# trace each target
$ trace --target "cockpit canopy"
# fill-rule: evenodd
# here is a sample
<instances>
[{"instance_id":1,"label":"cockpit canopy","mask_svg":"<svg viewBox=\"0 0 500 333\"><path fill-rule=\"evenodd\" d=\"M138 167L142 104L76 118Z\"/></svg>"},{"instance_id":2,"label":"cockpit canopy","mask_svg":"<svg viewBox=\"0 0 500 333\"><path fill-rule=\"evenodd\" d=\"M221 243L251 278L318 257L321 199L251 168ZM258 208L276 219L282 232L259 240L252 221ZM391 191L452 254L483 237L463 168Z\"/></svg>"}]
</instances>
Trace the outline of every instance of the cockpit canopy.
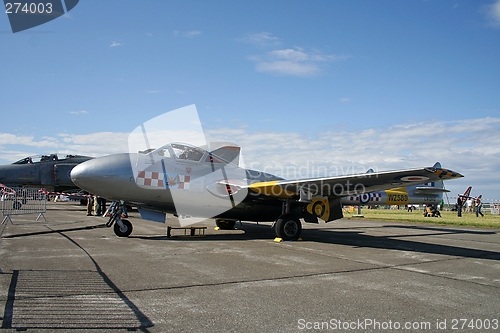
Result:
<instances>
[{"instance_id":1,"label":"cockpit canopy","mask_svg":"<svg viewBox=\"0 0 500 333\"><path fill-rule=\"evenodd\" d=\"M171 146L175 156L178 160L184 160L196 162L199 162L202 158L205 155L206 151L200 148L183 144L172 143L170 146Z\"/></svg>"},{"instance_id":2,"label":"cockpit canopy","mask_svg":"<svg viewBox=\"0 0 500 333\"><path fill-rule=\"evenodd\" d=\"M60 161L58 155L56 154L51 154L47 155L35 155L26 157L11 164L17 164L15 165L24 164L30 164L49 161ZM84 156L78 155L66 155L63 160L71 159L86 160L90 159L91 157Z\"/></svg>"},{"instance_id":3,"label":"cockpit canopy","mask_svg":"<svg viewBox=\"0 0 500 333\"><path fill-rule=\"evenodd\" d=\"M26 157L20 160L13 163L11 164L29 164L41 162L46 161L55 161L59 160L57 154L51 154L49 155L35 155Z\"/></svg>"},{"instance_id":4,"label":"cockpit canopy","mask_svg":"<svg viewBox=\"0 0 500 333\"><path fill-rule=\"evenodd\" d=\"M196 163L202 162L215 163L221 163L226 164L230 163L239 164L239 159L240 147L233 145L226 145L220 146L216 149L209 151L203 148L184 143L171 143L156 149L148 149L144 151L140 151L139 153L162 157L163 158L168 158L173 157L179 161L186 161Z\"/></svg>"}]
</instances>

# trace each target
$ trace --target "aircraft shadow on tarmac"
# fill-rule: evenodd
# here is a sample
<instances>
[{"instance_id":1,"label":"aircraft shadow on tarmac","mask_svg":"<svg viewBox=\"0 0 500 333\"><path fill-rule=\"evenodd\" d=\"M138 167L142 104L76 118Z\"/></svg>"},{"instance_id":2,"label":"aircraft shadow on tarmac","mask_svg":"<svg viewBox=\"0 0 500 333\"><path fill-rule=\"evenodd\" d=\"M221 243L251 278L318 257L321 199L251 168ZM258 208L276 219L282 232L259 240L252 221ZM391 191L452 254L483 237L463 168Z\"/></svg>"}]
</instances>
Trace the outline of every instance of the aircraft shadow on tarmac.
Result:
<instances>
[{"instance_id":1,"label":"aircraft shadow on tarmac","mask_svg":"<svg viewBox=\"0 0 500 333\"><path fill-rule=\"evenodd\" d=\"M492 251L467 248L447 245L426 243L404 239L397 239L401 237L418 237L427 236L431 234L387 236L373 236L355 232L332 232L334 235L329 242L339 244L362 248L370 248L407 251L432 254L453 256L458 257L482 259L500 260L500 253Z\"/></svg>"},{"instance_id":2,"label":"aircraft shadow on tarmac","mask_svg":"<svg viewBox=\"0 0 500 333\"><path fill-rule=\"evenodd\" d=\"M362 248L371 248L408 251L435 254L482 259L500 260L500 253L498 252L438 244L433 244L409 240L406 238L417 237L462 234L486 235L495 234L495 231L481 231L461 229L414 226L386 225L374 228L394 228L429 231L424 233L411 234L403 233L398 235L382 236L368 235L360 231L351 231L356 229L368 229L365 227L355 227L342 230L346 228L308 229L303 230L303 240L328 244L343 245ZM245 232L241 233L227 232L223 234L209 234L204 237L188 238L176 236L169 238L165 235L132 235L128 238L135 238L147 241L175 240L180 241L224 241L247 240L273 240L275 236L274 230L268 225L261 225L244 223L237 225L237 229ZM29 233L6 235L1 238L13 238L55 233L91 230L97 228L107 229L103 223L99 225L44 231ZM372 226L367 228L374 229Z\"/></svg>"},{"instance_id":3,"label":"aircraft shadow on tarmac","mask_svg":"<svg viewBox=\"0 0 500 333\"><path fill-rule=\"evenodd\" d=\"M492 251L438 244L427 243L400 238L418 237L459 234L467 234L484 235L497 234L493 231L481 231L447 228L440 228L413 226L388 225L376 228L397 228L427 231L429 232L414 234L405 234L386 236L378 236L370 235L360 232L351 230L355 228L348 228L352 231L344 231L341 229L332 228L324 229L307 229L303 230L302 237L305 241L309 241L328 244L344 245L353 247L408 251L432 254L445 255L481 259L500 260L500 253ZM243 233L210 234L203 237L194 238L180 237L169 238L166 236L128 236L131 238L137 238L150 241L168 240L191 241L220 241L243 240L254 240L258 239L271 241L276 237L273 229L267 225L245 224L245 223L236 228L245 232ZM367 227L363 227L359 229L367 229ZM434 239L438 242L440 239Z\"/></svg>"},{"instance_id":4,"label":"aircraft shadow on tarmac","mask_svg":"<svg viewBox=\"0 0 500 333\"><path fill-rule=\"evenodd\" d=\"M28 233L14 234L2 236L1 238L16 238L23 237L40 235L47 234L51 234L65 232L80 231L93 229L100 228L106 228L105 224L101 224L99 225L89 226L77 227L55 230L52 229L48 230L34 232Z\"/></svg>"},{"instance_id":5,"label":"aircraft shadow on tarmac","mask_svg":"<svg viewBox=\"0 0 500 333\"><path fill-rule=\"evenodd\" d=\"M92 227L70 228L62 230L53 230L13 236L18 237L54 233L60 234L84 252L95 266L95 270L15 270L11 273L11 280L3 315L1 328L21 330L54 328L61 329L126 329L130 331L137 331L148 332L147 328L154 326L150 320L119 288L108 276L89 252L64 232L91 230L97 227L105 227L104 224Z\"/></svg>"}]
</instances>

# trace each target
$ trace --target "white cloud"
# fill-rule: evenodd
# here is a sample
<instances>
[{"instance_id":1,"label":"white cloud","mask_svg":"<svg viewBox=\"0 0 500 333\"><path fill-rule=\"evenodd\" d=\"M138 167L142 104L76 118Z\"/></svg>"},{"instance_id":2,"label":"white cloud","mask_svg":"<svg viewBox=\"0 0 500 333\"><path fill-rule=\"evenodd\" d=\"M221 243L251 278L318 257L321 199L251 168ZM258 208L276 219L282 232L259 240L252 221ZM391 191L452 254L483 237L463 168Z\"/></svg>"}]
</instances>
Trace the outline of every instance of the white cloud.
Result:
<instances>
[{"instance_id":1,"label":"white cloud","mask_svg":"<svg viewBox=\"0 0 500 333\"><path fill-rule=\"evenodd\" d=\"M345 98L341 98L340 97L339 102L344 103L346 103L350 101L350 98L347 98L343 97Z\"/></svg>"},{"instance_id":2,"label":"white cloud","mask_svg":"<svg viewBox=\"0 0 500 333\"><path fill-rule=\"evenodd\" d=\"M174 31L174 37L185 37L189 38L200 35L203 32L199 31L188 31L184 32L178 31Z\"/></svg>"},{"instance_id":3,"label":"white cloud","mask_svg":"<svg viewBox=\"0 0 500 333\"><path fill-rule=\"evenodd\" d=\"M252 44L260 47L277 46L281 44L281 40L270 33L268 32L261 32L263 33L250 34L242 38L236 40L240 42Z\"/></svg>"},{"instance_id":4,"label":"white cloud","mask_svg":"<svg viewBox=\"0 0 500 333\"><path fill-rule=\"evenodd\" d=\"M27 156L47 154L50 153L73 154L95 156L101 156L113 153L119 153L127 150L127 143L128 133L99 132L84 135L66 134L68 133L59 134L52 137L45 137L37 138L33 136L11 134L9 133L0 133L0 164L7 164Z\"/></svg>"},{"instance_id":5,"label":"white cloud","mask_svg":"<svg viewBox=\"0 0 500 333\"><path fill-rule=\"evenodd\" d=\"M189 32L185 32L184 35L186 37L191 37L199 35L203 32L200 31L187 31Z\"/></svg>"},{"instance_id":6,"label":"white cloud","mask_svg":"<svg viewBox=\"0 0 500 333\"><path fill-rule=\"evenodd\" d=\"M252 44L259 47L266 47L275 49L264 54L258 55L248 56L247 59L256 63L255 68L258 72L270 73L280 75L287 75L305 77L315 76L321 74L324 70L327 63L333 61L344 60L350 57L333 54L325 54L317 50L313 50L307 51L303 48L296 46L292 48L277 48L283 43L279 38L268 32L261 32L263 33L250 34L236 41Z\"/></svg>"},{"instance_id":7,"label":"white cloud","mask_svg":"<svg viewBox=\"0 0 500 333\"><path fill-rule=\"evenodd\" d=\"M497 0L496 2L490 5L486 5L483 9L485 13L490 25L494 27L500 28L500 0Z\"/></svg>"},{"instance_id":8,"label":"white cloud","mask_svg":"<svg viewBox=\"0 0 500 333\"><path fill-rule=\"evenodd\" d=\"M109 47L114 47L121 46L124 44L117 42L113 41Z\"/></svg>"},{"instance_id":9,"label":"white cloud","mask_svg":"<svg viewBox=\"0 0 500 333\"><path fill-rule=\"evenodd\" d=\"M81 134L75 134L61 133L56 138L60 152L75 154L94 156L101 156L116 153L127 152L127 141L129 133L117 132L95 132L97 133Z\"/></svg>"},{"instance_id":10,"label":"white cloud","mask_svg":"<svg viewBox=\"0 0 500 333\"><path fill-rule=\"evenodd\" d=\"M89 114L89 112L85 110L82 110L78 111L71 111L68 113L77 115L84 114Z\"/></svg>"},{"instance_id":11,"label":"white cloud","mask_svg":"<svg viewBox=\"0 0 500 333\"><path fill-rule=\"evenodd\" d=\"M21 136L13 134L7 133L0 133L0 145L4 145L20 143L23 144L26 142L30 142L31 141L33 137L31 136Z\"/></svg>"},{"instance_id":12,"label":"white cloud","mask_svg":"<svg viewBox=\"0 0 500 333\"><path fill-rule=\"evenodd\" d=\"M260 72L268 72L282 75L303 76L314 76L320 73L321 71L320 67L316 64L310 63L304 63L289 61L275 60L273 61L265 62L265 61L257 63L256 70Z\"/></svg>"},{"instance_id":13,"label":"white cloud","mask_svg":"<svg viewBox=\"0 0 500 333\"><path fill-rule=\"evenodd\" d=\"M323 65L328 62L345 59L347 57L330 54L322 54L318 52L306 52L301 48L289 49L274 50L268 53L263 57L252 57L250 59L256 62L256 70L260 72L267 72L282 75L302 76L302 77L319 75L323 70Z\"/></svg>"}]
</instances>

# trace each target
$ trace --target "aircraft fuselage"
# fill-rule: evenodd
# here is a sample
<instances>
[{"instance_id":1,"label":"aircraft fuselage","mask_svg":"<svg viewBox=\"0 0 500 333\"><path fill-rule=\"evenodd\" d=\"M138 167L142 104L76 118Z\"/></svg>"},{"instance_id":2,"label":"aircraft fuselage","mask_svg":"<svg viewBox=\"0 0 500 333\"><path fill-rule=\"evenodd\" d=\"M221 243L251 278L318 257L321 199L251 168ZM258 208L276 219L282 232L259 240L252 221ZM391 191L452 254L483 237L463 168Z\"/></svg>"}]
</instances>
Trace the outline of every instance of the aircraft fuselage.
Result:
<instances>
[{"instance_id":1,"label":"aircraft fuselage","mask_svg":"<svg viewBox=\"0 0 500 333\"><path fill-rule=\"evenodd\" d=\"M282 179L266 173L244 169L230 163L223 163L209 156L203 156L204 160L195 160L158 157L153 157L143 154L125 153L103 157L89 161L82 165L75 167L71 174L73 182L85 190L114 201L122 200L130 204L174 214L201 217L213 217L239 220L243 217L250 221L272 221L281 214L281 206L276 204L278 199L259 195L246 189L240 191L236 185L246 185L252 182ZM233 184L232 195L228 195L226 182ZM248 197L253 198L252 202L246 202ZM259 204L255 204L255 200L259 200Z\"/></svg>"}]
</instances>

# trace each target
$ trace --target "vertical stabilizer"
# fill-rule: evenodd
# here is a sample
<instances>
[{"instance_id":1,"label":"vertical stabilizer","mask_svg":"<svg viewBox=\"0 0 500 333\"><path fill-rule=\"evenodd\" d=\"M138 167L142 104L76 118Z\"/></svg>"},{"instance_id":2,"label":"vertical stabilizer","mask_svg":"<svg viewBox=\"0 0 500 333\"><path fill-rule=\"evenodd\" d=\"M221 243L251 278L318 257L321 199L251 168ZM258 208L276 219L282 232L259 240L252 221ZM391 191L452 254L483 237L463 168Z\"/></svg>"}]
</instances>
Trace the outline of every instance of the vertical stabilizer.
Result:
<instances>
[{"instance_id":1,"label":"vertical stabilizer","mask_svg":"<svg viewBox=\"0 0 500 333\"><path fill-rule=\"evenodd\" d=\"M471 193L472 186L469 186L465 191L463 195L461 196L468 197L470 196L470 191Z\"/></svg>"}]
</instances>

